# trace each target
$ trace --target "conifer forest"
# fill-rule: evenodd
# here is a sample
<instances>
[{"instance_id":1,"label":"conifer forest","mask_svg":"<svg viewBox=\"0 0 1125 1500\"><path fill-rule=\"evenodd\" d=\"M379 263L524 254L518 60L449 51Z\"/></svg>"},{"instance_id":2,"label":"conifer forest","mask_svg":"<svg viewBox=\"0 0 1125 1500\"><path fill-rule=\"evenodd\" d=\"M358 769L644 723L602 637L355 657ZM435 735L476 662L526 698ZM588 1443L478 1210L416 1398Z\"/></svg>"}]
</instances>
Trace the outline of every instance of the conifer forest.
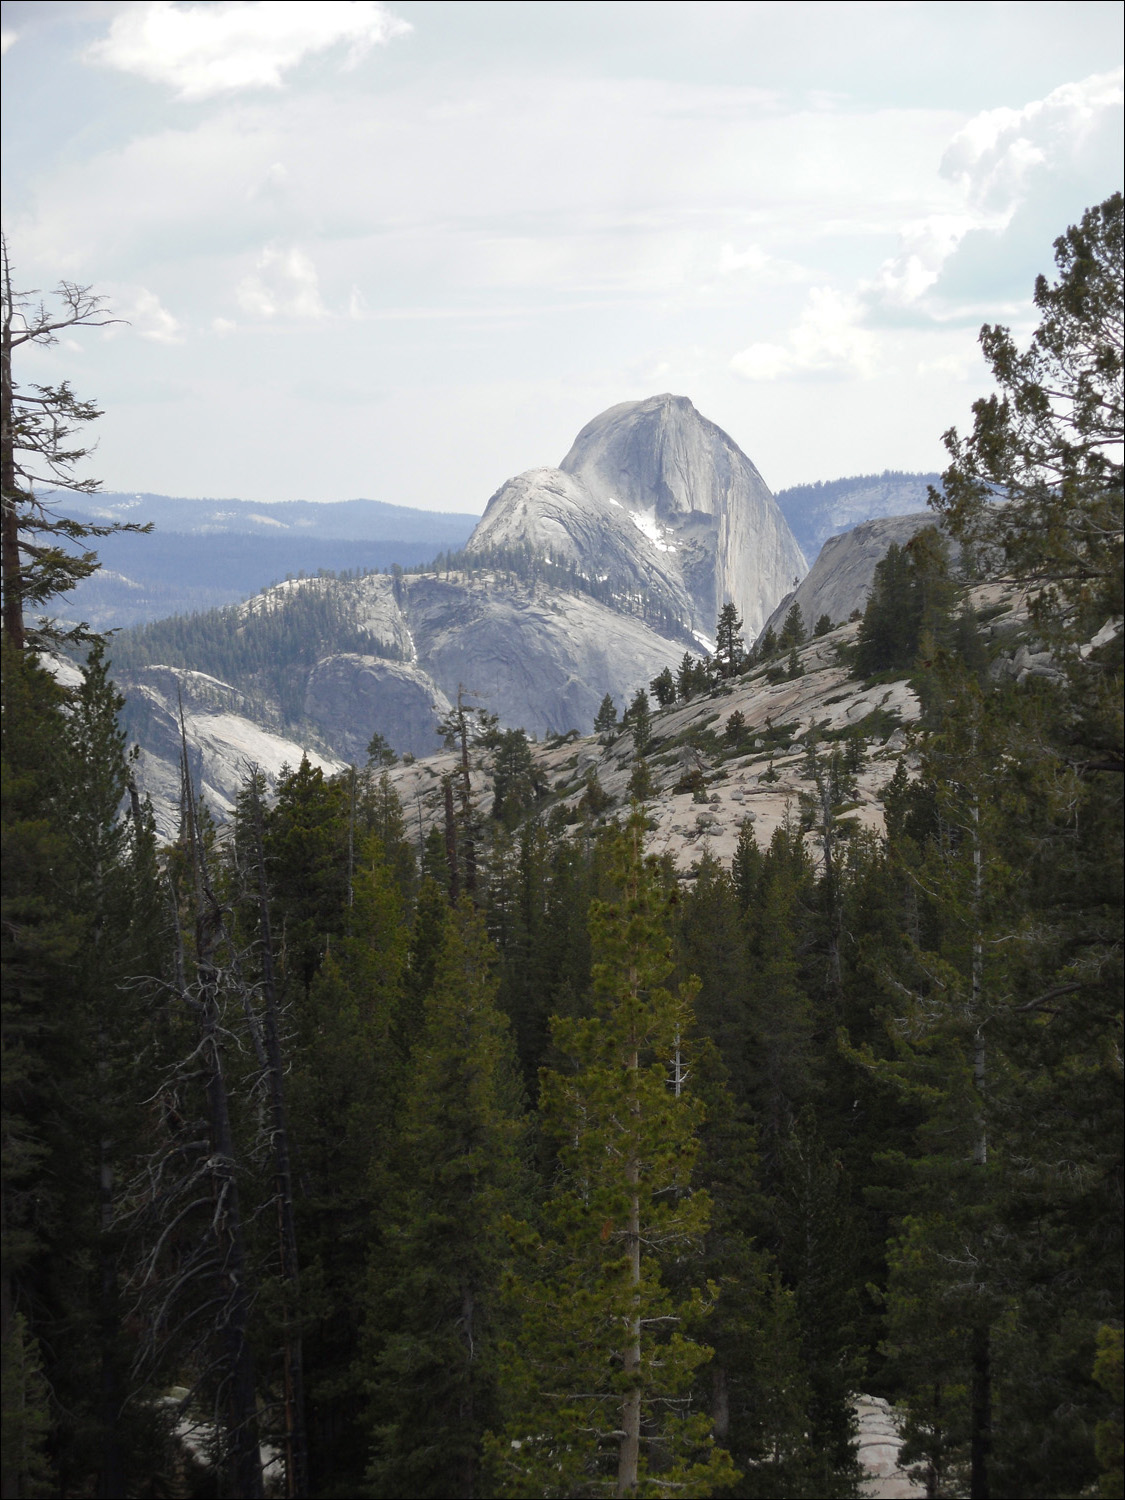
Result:
<instances>
[{"instance_id":1,"label":"conifer forest","mask_svg":"<svg viewBox=\"0 0 1125 1500\"><path fill-rule=\"evenodd\" d=\"M68 283L57 318L5 289L3 532L3 1492L4 1496L845 1497L861 1494L852 1401L870 1391L895 1405L921 1494L980 1497L1122 1496L1122 198L1117 194L1065 232L1035 290L1038 332L1023 350L1002 326L981 330L996 388L945 441L949 458L931 529L880 564L849 667L857 679L910 675L925 714L883 790L884 834L851 821L849 746L809 737L811 796L767 842L746 821L730 866L704 853L689 879L647 848L645 751L668 704L711 693L773 651L781 673L802 621L745 655L731 605L713 662L671 664L631 713L638 757L632 806L605 808L594 779L579 816L554 811L523 732L457 706L447 727L458 756L440 819L419 848L389 778L385 745L344 775L291 766L274 795L250 766L232 822L215 824L184 760L179 837L163 845L134 782L109 642L39 620L43 608L97 565L84 528L40 506L43 478L82 484L84 424L98 413L69 390L19 385L20 343L101 318L99 299ZM995 643L980 630L985 584L1022 598L1032 645L1052 669L1020 678L992 671ZM491 817L468 796L470 767L492 778ZM85 663L77 687L47 669L60 650ZM596 727L619 734L610 700Z\"/></svg>"}]
</instances>

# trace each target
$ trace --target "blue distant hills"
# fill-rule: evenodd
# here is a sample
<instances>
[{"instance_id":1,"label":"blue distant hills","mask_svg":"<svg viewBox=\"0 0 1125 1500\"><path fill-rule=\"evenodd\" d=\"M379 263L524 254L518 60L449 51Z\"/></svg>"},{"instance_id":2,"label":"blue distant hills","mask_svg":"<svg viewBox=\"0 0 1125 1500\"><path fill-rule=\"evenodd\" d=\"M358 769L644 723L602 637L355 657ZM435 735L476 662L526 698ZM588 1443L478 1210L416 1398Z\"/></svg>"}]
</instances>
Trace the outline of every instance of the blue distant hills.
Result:
<instances>
[{"instance_id":1,"label":"blue distant hills","mask_svg":"<svg viewBox=\"0 0 1125 1500\"><path fill-rule=\"evenodd\" d=\"M154 525L152 534L119 534L92 541L102 568L63 601L66 620L83 620L98 630L146 622L174 614L191 613L242 600L270 584L301 573L368 571L425 564L442 551L459 549L467 540L480 517L467 513L424 511L367 499L323 503L296 501L259 503L235 499L179 498L147 493L101 492L94 495L46 494L39 497L62 513L90 523L131 522Z\"/></svg>"}]
</instances>

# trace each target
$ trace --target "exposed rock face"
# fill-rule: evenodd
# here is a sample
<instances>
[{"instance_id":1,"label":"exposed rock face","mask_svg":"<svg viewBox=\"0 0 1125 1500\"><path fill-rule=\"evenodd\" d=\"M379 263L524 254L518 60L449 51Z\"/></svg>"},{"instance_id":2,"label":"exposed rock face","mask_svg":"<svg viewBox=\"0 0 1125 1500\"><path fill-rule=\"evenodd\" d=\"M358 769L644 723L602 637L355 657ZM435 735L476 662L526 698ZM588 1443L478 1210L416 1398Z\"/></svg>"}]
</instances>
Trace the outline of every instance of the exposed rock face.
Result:
<instances>
[{"instance_id":1,"label":"exposed rock face","mask_svg":"<svg viewBox=\"0 0 1125 1500\"><path fill-rule=\"evenodd\" d=\"M558 469L532 470L508 482L493 497L468 546L476 550L525 541L620 589L644 587L689 629L709 638L721 605L729 599L737 606L749 635L757 635L777 598L807 572L807 564L772 496L752 462L722 430L699 414L688 398L665 394L612 407L584 427Z\"/></svg>"},{"instance_id":2,"label":"exposed rock face","mask_svg":"<svg viewBox=\"0 0 1125 1500\"><path fill-rule=\"evenodd\" d=\"M506 725L519 726L538 736L591 725L605 692L613 693L620 705L684 652L683 642L670 641L633 616L622 615L584 595L543 588L534 591L487 580L447 580L424 576L406 580L404 608L420 658L437 684L453 700L462 686Z\"/></svg>"},{"instance_id":3,"label":"exposed rock face","mask_svg":"<svg viewBox=\"0 0 1125 1500\"><path fill-rule=\"evenodd\" d=\"M807 630L811 631L822 614L827 614L835 624L846 620L853 611L865 609L876 567L892 544L905 545L919 531L936 523L932 511L869 520L842 535L828 538L813 567L794 592L787 594L777 606L767 623L778 629L794 601L800 605Z\"/></svg>"},{"instance_id":4,"label":"exposed rock face","mask_svg":"<svg viewBox=\"0 0 1125 1500\"><path fill-rule=\"evenodd\" d=\"M142 746L135 774L140 790L151 798L158 831L163 838L175 837L179 825L181 737L178 706L182 705L189 766L204 800L221 820L230 815L250 767L263 771L270 786L275 785L285 765L296 769L305 753L312 764L331 774L344 769L344 762L309 749L261 722L260 711L249 706L243 694L205 674L165 667L151 667L127 680L127 730Z\"/></svg>"},{"instance_id":5,"label":"exposed rock face","mask_svg":"<svg viewBox=\"0 0 1125 1500\"><path fill-rule=\"evenodd\" d=\"M313 722L336 751L349 762L363 765L372 735L379 733L398 751L426 757L438 748L438 720L451 706L448 698L426 673L415 667L360 654L337 654L320 659L309 674L304 706L306 717Z\"/></svg>"},{"instance_id":6,"label":"exposed rock face","mask_svg":"<svg viewBox=\"0 0 1125 1500\"><path fill-rule=\"evenodd\" d=\"M593 494L583 483L559 469L543 468L528 471L507 481L492 498L469 543L470 551L528 546L558 562L570 564L588 578L607 582L616 594L627 595L643 588L689 630L696 626L697 605L686 588L674 543L661 537L669 530L646 518L644 531L621 501ZM714 619L697 627L710 632Z\"/></svg>"},{"instance_id":7,"label":"exposed rock face","mask_svg":"<svg viewBox=\"0 0 1125 1500\"><path fill-rule=\"evenodd\" d=\"M752 823L760 847L767 847L775 830L792 823L802 793L812 791L807 768L807 735L814 726L820 734L850 730L864 737L865 758L859 771L853 817L859 825L880 833L884 825L882 791L904 751L908 766L917 765L910 748L910 727L921 715L920 699L906 680L867 686L851 678L838 659L838 647L855 639L858 626L850 624L800 647L801 677L770 683L765 666L699 697L655 711L652 718L655 750L647 761L655 789L647 808L651 828L650 851L667 856L684 876L706 851L728 866L744 822ZM630 780L637 760L631 732L539 745L532 749L540 775L578 821L588 773L594 772L610 804L604 816L616 816L630 804ZM455 756L443 754L391 769L391 779L410 812L409 825L420 839L429 828L442 825L441 777L455 766ZM705 747L701 731L722 732L723 722L736 712L742 715L744 740L737 752ZM492 793L487 757L480 757L473 769L472 782L475 801L486 817ZM699 791L684 790L683 777L694 771L703 771L707 785ZM817 858L816 838L809 834L809 853Z\"/></svg>"},{"instance_id":8,"label":"exposed rock face","mask_svg":"<svg viewBox=\"0 0 1125 1500\"><path fill-rule=\"evenodd\" d=\"M180 788L178 698L183 697L189 761L205 799L219 819L229 816L248 767L258 764L272 785L284 765L297 766L306 750L312 763L330 771L365 762L371 735L380 732L396 752L430 757L439 749L437 723L463 688L468 702L497 714L504 726L520 726L537 736L591 725L605 692L613 693L621 707L662 668L677 661L685 643L664 638L636 617L622 615L584 595L524 586L489 575L408 576L395 585L385 576L346 583L315 578L279 587L246 603L244 614L281 609L301 590L344 591L353 607L352 620L369 634L375 653L335 652L321 656L307 672L302 704L311 748L299 742L300 731L285 729L279 709L205 673L155 666L120 679L127 694L128 732L142 747L137 783L153 800L161 833L168 838L176 832ZM377 653L391 649L411 659L397 662Z\"/></svg>"}]
</instances>

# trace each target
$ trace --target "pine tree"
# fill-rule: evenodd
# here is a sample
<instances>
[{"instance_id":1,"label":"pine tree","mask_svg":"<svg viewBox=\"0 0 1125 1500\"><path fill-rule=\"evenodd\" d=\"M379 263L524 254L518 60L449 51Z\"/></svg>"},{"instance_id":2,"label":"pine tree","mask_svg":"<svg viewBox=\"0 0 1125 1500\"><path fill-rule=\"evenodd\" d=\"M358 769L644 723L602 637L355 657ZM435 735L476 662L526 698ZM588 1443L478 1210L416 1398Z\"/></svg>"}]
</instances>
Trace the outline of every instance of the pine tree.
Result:
<instances>
[{"instance_id":1,"label":"pine tree","mask_svg":"<svg viewBox=\"0 0 1125 1500\"><path fill-rule=\"evenodd\" d=\"M666 666L650 683L652 693L660 707L667 707L675 702L676 694L676 682L670 668Z\"/></svg>"},{"instance_id":2,"label":"pine tree","mask_svg":"<svg viewBox=\"0 0 1125 1500\"><path fill-rule=\"evenodd\" d=\"M362 1417L363 1369L358 1359L360 1332L355 1310L362 1302L368 1263L381 1242L382 1208L391 1183L393 1134L397 1109L406 1082L406 1059L417 1015L410 993L406 954L410 937L399 892L377 839L370 837L359 846L347 935L333 938L305 997L298 990L293 1007L292 1066L288 1086L297 1173L302 1189L296 1204L302 1278L303 1342L312 1493L355 1493L362 1480L367 1457L367 1432ZM434 887L424 881L420 910ZM441 919L446 903L435 891Z\"/></svg>"},{"instance_id":3,"label":"pine tree","mask_svg":"<svg viewBox=\"0 0 1125 1500\"><path fill-rule=\"evenodd\" d=\"M136 1465L145 1461L135 1442L146 1424L121 1418L136 1327L126 1329L121 1297L121 1237L114 1222L115 1199L145 1137L147 993L136 976L158 971L163 959L154 840L142 808L135 822L118 818L129 774L116 715L120 700L109 683L100 651L93 651L80 687L64 692L33 658L4 638L2 733L4 871L2 940L3 980L3 1231L5 1339L16 1334L8 1315L23 1315L27 1346L11 1368L24 1370L37 1347L51 1395L48 1451L59 1485L67 1490L94 1474L110 1489L141 1481Z\"/></svg>"},{"instance_id":4,"label":"pine tree","mask_svg":"<svg viewBox=\"0 0 1125 1500\"><path fill-rule=\"evenodd\" d=\"M721 607L716 627L715 659L721 676L728 679L734 676L741 670L745 653L742 635L743 623L734 604L728 601Z\"/></svg>"},{"instance_id":5,"label":"pine tree","mask_svg":"<svg viewBox=\"0 0 1125 1500\"><path fill-rule=\"evenodd\" d=\"M434 981L411 1057L394 1146L393 1182L383 1214L383 1243L371 1270L372 1297L367 1378L375 1443L369 1475L373 1493L383 1496L470 1497L479 1490L479 1454L483 1431L496 1421L496 1349L500 1279L506 1251L504 1216L526 1214L529 1183L521 1082L509 1026L496 1004L495 954L480 916L466 902L447 912Z\"/></svg>"},{"instance_id":6,"label":"pine tree","mask_svg":"<svg viewBox=\"0 0 1125 1500\"><path fill-rule=\"evenodd\" d=\"M492 817L509 829L513 828L524 818L532 813L542 789L535 767L526 733L521 728L499 732L493 757L494 795Z\"/></svg>"},{"instance_id":7,"label":"pine tree","mask_svg":"<svg viewBox=\"0 0 1125 1500\"><path fill-rule=\"evenodd\" d=\"M691 1411L690 1386L711 1352L691 1335L712 1294L699 1286L674 1296L661 1282L660 1265L698 1252L710 1212L706 1195L690 1191L701 1109L685 1085L685 1050L691 1023L690 988L677 999L661 986L672 966L664 915L666 899L652 864L644 858L642 818L635 813L614 847L618 901L594 903L591 912L596 1014L588 1019L555 1020L554 1045L570 1062L565 1071L544 1072L541 1093L543 1122L559 1146L560 1175L546 1212L547 1233L531 1252L532 1264L513 1292L522 1313L522 1331L505 1373L510 1415L503 1437L492 1438L489 1452L501 1494L554 1496L639 1495L672 1486L683 1495L704 1495L736 1478L728 1456L713 1446L710 1415Z\"/></svg>"},{"instance_id":8,"label":"pine tree","mask_svg":"<svg viewBox=\"0 0 1125 1500\"><path fill-rule=\"evenodd\" d=\"M94 640L83 626L63 633L43 619L29 635L25 619L26 610L70 589L97 568L97 555L90 550L78 555L67 544L124 531L147 532L152 526L130 524L90 525L53 512L36 493L52 487L90 494L99 487L96 480L78 477L76 469L92 450L75 445L76 432L101 414L94 403L77 398L66 381L56 387L32 385L33 396L14 379L13 356L24 345L54 346L61 331L81 327L103 327L115 320L104 314L102 300L87 287L63 281L54 293L61 306L53 313L44 304L32 305L33 293L13 290L6 238L0 245L0 577L3 598L0 621L13 647L54 642L62 636L71 640Z\"/></svg>"},{"instance_id":9,"label":"pine tree","mask_svg":"<svg viewBox=\"0 0 1125 1500\"><path fill-rule=\"evenodd\" d=\"M779 650L791 650L804 644L808 636L800 606L794 601L786 615L778 641Z\"/></svg>"},{"instance_id":10,"label":"pine tree","mask_svg":"<svg viewBox=\"0 0 1125 1500\"><path fill-rule=\"evenodd\" d=\"M622 723L631 730L635 755L644 757L652 738L652 722L650 702L646 691L642 688L638 690L630 704Z\"/></svg>"},{"instance_id":11,"label":"pine tree","mask_svg":"<svg viewBox=\"0 0 1125 1500\"><path fill-rule=\"evenodd\" d=\"M602 699L599 709L594 721L594 732L603 737L611 737L615 732L617 725L617 711L611 694L607 692Z\"/></svg>"},{"instance_id":12,"label":"pine tree","mask_svg":"<svg viewBox=\"0 0 1125 1500\"><path fill-rule=\"evenodd\" d=\"M931 500L980 567L1018 579L1029 588L1035 621L1046 632L1059 628L1085 637L1122 612L1123 573L1119 540L1124 526L1121 446L1124 422L1122 357L1125 209L1120 191L1092 209L1054 242L1058 280L1037 277L1033 300L1042 317L1027 350L1020 352L1007 328L984 325L979 340L1000 391L973 404L974 432L963 440L953 428L943 437L952 462L943 475L942 495L931 491Z\"/></svg>"}]
</instances>

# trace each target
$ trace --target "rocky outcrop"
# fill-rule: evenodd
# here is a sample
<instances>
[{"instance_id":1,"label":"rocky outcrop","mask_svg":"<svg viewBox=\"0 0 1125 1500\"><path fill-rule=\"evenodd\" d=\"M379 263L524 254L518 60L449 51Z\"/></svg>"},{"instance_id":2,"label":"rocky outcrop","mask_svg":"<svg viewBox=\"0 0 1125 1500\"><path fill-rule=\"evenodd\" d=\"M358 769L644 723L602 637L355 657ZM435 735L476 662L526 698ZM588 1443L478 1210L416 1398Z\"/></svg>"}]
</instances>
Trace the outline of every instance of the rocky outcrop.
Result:
<instances>
[{"instance_id":1,"label":"rocky outcrop","mask_svg":"<svg viewBox=\"0 0 1125 1500\"><path fill-rule=\"evenodd\" d=\"M811 631L822 614L827 614L835 624L846 620L853 611L865 609L876 567L893 543L903 546L919 531L936 523L932 512L921 512L869 520L842 535L828 538L812 568L796 590L786 595L774 610L767 623L778 629L794 601L800 606L807 630Z\"/></svg>"},{"instance_id":2,"label":"rocky outcrop","mask_svg":"<svg viewBox=\"0 0 1125 1500\"><path fill-rule=\"evenodd\" d=\"M325 657L316 663L309 676L304 705L305 715L348 763L364 764L372 736L379 733L397 752L425 756L433 753L438 746L438 722L450 707L450 701L428 674L416 667L365 655L345 653Z\"/></svg>"},{"instance_id":3,"label":"rocky outcrop","mask_svg":"<svg viewBox=\"0 0 1125 1500\"><path fill-rule=\"evenodd\" d=\"M344 769L344 762L264 724L261 709L235 688L203 673L159 666L143 670L121 683L126 689L125 728L140 748L134 774L140 791L151 799L158 831L163 838L174 838L179 828L181 787L180 766L182 745L186 745L188 763L198 789L214 815L221 821L233 812L237 796L252 766L264 772L268 786L274 786L285 767L296 768L304 755L328 775Z\"/></svg>"},{"instance_id":4,"label":"rocky outcrop","mask_svg":"<svg viewBox=\"0 0 1125 1500\"><path fill-rule=\"evenodd\" d=\"M420 659L450 700L462 689L506 724L540 735L590 727L605 693L612 693L622 707L635 691L683 653L685 643L667 639L635 617L618 613L581 593L506 584L487 576L447 580L428 576L406 580L404 607Z\"/></svg>"},{"instance_id":5,"label":"rocky outcrop","mask_svg":"<svg viewBox=\"0 0 1125 1500\"><path fill-rule=\"evenodd\" d=\"M471 551L526 543L623 592L641 588L697 636L709 638L722 603L733 600L750 635L758 633L778 597L806 573L807 564L772 496L752 462L724 431L698 413L688 398L665 394L614 406L586 425L557 469L534 469L509 481L493 497L468 546Z\"/></svg>"}]
</instances>

